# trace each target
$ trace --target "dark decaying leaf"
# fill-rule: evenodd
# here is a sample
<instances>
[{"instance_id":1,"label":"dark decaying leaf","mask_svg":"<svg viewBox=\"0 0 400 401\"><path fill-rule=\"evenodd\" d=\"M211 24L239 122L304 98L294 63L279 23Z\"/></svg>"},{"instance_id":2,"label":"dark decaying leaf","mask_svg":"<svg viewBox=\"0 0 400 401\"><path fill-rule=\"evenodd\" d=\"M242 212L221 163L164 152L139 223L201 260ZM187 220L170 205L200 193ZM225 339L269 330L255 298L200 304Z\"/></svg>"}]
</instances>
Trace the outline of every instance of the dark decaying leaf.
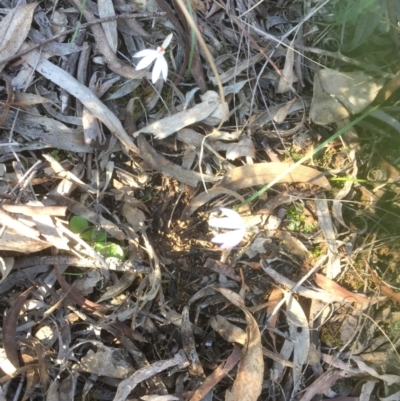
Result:
<instances>
[{"instance_id":1,"label":"dark decaying leaf","mask_svg":"<svg viewBox=\"0 0 400 401\"><path fill-rule=\"evenodd\" d=\"M208 258L205 263L204 267L208 268L218 273L223 274L228 277L231 278L236 281L239 282L241 281L241 276L237 275L233 267L232 266L210 258Z\"/></svg>"},{"instance_id":2,"label":"dark decaying leaf","mask_svg":"<svg viewBox=\"0 0 400 401\"><path fill-rule=\"evenodd\" d=\"M131 391L133 391L138 384L147 379L167 369L178 365L183 368L187 367L188 363L186 358L181 353L177 353L174 358L167 360L156 362L149 366L143 368L137 371L129 378L122 381L118 386L114 401L123 401L127 398Z\"/></svg>"},{"instance_id":3,"label":"dark decaying leaf","mask_svg":"<svg viewBox=\"0 0 400 401\"><path fill-rule=\"evenodd\" d=\"M203 399L209 391L213 389L236 365L240 361L241 351L239 346L233 344L233 349L232 353L228 358L225 364L219 366L207 377L203 383L195 392L190 400L191 401L199 401Z\"/></svg>"},{"instance_id":4,"label":"dark decaying leaf","mask_svg":"<svg viewBox=\"0 0 400 401\"><path fill-rule=\"evenodd\" d=\"M22 401L28 401L35 390L40 381L37 367L34 368L30 369L26 372L26 384L24 394L22 398ZM34 359L34 358L29 355L23 354L22 358L25 364L33 363Z\"/></svg>"},{"instance_id":5,"label":"dark decaying leaf","mask_svg":"<svg viewBox=\"0 0 400 401\"><path fill-rule=\"evenodd\" d=\"M196 350L196 345L192 329L192 326L189 319L189 311L188 307L184 307L182 314L182 327L181 325L182 343L183 349L189 361L190 361L189 372L193 377L202 379L206 378Z\"/></svg>"},{"instance_id":6,"label":"dark decaying leaf","mask_svg":"<svg viewBox=\"0 0 400 401\"><path fill-rule=\"evenodd\" d=\"M170 161L155 151L145 139L143 135L138 136L138 145L141 154L146 163L151 167L165 175L173 178L182 183L195 187L202 179L206 182L213 182L218 181L218 178L207 175L202 175L194 171L186 170Z\"/></svg>"},{"instance_id":7,"label":"dark decaying leaf","mask_svg":"<svg viewBox=\"0 0 400 401\"><path fill-rule=\"evenodd\" d=\"M3 329L3 339L4 349L7 357L12 364L16 368L21 367L18 354L19 345L17 339L17 331L16 333L18 319L19 315L24 304L33 287L31 287L22 293L17 299L13 305L9 310L4 320Z\"/></svg>"},{"instance_id":8,"label":"dark decaying leaf","mask_svg":"<svg viewBox=\"0 0 400 401\"><path fill-rule=\"evenodd\" d=\"M92 302L81 295L75 288L70 286L65 280L56 266L54 266L54 270L58 281L61 287L66 294L71 299L81 307L88 312L93 313L97 312L98 314L104 308L100 305Z\"/></svg>"}]
</instances>

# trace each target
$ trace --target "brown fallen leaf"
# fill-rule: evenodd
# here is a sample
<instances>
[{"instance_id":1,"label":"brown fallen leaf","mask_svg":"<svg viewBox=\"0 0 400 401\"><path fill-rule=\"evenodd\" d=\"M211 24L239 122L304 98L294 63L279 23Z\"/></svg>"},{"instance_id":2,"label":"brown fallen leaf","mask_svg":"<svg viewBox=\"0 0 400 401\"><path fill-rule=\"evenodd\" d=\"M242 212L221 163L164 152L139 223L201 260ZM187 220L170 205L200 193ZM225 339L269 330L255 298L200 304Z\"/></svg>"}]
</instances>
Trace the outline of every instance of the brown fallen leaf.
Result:
<instances>
[{"instance_id":1,"label":"brown fallen leaf","mask_svg":"<svg viewBox=\"0 0 400 401\"><path fill-rule=\"evenodd\" d=\"M278 288L273 288L269 297L270 304L268 306L266 312L268 317L269 316L270 316L278 302L282 299L283 295L281 290ZM268 327L273 329L276 328L277 323L279 314L275 313L272 318L269 322ZM268 330L268 333L271 338L273 342L274 347L276 350L276 338L275 334L272 330Z\"/></svg>"},{"instance_id":2,"label":"brown fallen leaf","mask_svg":"<svg viewBox=\"0 0 400 401\"><path fill-rule=\"evenodd\" d=\"M187 368L188 362L182 352L178 352L173 358L166 360L158 361L148 366L142 368L136 371L133 375L126 379L120 382L119 384L113 401L124 401L135 388L138 384L147 379L165 370L177 365L181 368Z\"/></svg>"},{"instance_id":3,"label":"brown fallen leaf","mask_svg":"<svg viewBox=\"0 0 400 401\"><path fill-rule=\"evenodd\" d=\"M360 294L353 293L344 288L332 280L321 274L315 273L315 281L318 286L325 290L329 292L340 296L344 298L348 301L354 300L354 302L361 303L370 302L370 299Z\"/></svg>"},{"instance_id":4,"label":"brown fallen leaf","mask_svg":"<svg viewBox=\"0 0 400 401\"><path fill-rule=\"evenodd\" d=\"M322 394L331 388L337 381L341 379L346 378L353 376L350 372L338 371L328 371L322 375L316 380L308 387L300 401L310 401L314 396L318 394Z\"/></svg>"},{"instance_id":5,"label":"brown fallen leaf","mask_svg":"<svg viewBox=\"0 0 400 401\"><path fill-rule=\"evenodd\" d=\"M58 281L60 285L63 290L68 296L72 300L81 307L88 312L93 313L99 314L101 309L105 309L101 305L92 302L84 297L73 287L68 284L65 280L56 266L54 266L54 270Z\"/></svg>"},{"instance_id":6,"label":"brown fallen leaf","mask_svg":"<svg viewBox=\"0 0 400 401\"><path fill-rule=\"evenodd\" d=\"M260 163L251 165L247 165L235 168L226 173L223 179L214 186L218 187L222 187L234 190L242 189L260 185L265 185L269 183L293 165L290 163L284 163L273 162L269 163ZM286 183L299 182L317 185L324 189L329 190L331 186L327 178L323 176L321 172L313 168L305 166L298 166L291 172L278 181L280 183Z\"/></svg>"},{"instance_id":7,"label":"brown fallen leaf","mask_svg":"<svg viewBox=\"0 0 400 401\"><path fill-rule=\"evenodd\" d=\"M26 383L25 387L24 394L21 401L28 401L35 390L40 381L39 379L39 375L37 367L35 366L34 368L30 369L26 372ZM30 364L35 360L32 356L25 354L21 356L23 360L26 365Z\"/></svg>"},{"instance_id":8,"label":"brown fallen leaf","mask_svg":"<svg viewBox=\"0 0 400 401\"><path fill-rule=\"evenodd\" d=\"M375 284L383 294L389 297L398 302L400 302L400 293L397 293L393 290L385 283L380 279L372 269L370 266L371 274L371 276Z\"/></svg>"},{"instance_id":9,"label":"brown fallen leaf","mask_svg":"<svg viewBox=\"0 0 400 401\"><path fill-rule=\"evenodd\" d=\"M219 180L219 178L207 175L202 175L199 173L188 170L186 170L170 161L154 150L146 140L143 135L139 135L137 143L140 151L141 156L149 166L165 175L173 178L182 183L195 187L202 179L206 182L214 182Z\"/></svg>"},{"instance_id":10,"label":"brown fallen leaf","mask_svg":"<svg viewBox=\"0 0 400 401\"><path fill-rule=\"evenodd\" d=\"M217 315L210 318L209 323L212 328L225 340L228 342L237 343L235 344L245 345L247 340L247 335L245 331L239 327L230 322L224 317L220 315Z\"/></svg>"},{"instance_id":11,"label":"brown fallen leaf","mask_svg":"<svg viewBox=\"0 0 400 401\"><path fill-rule=\"evenodd\" d=\"M33 287L30 287L19 296L13 305L9 310L4 320L3 327L3 344L6 356L15 368L20 368L20 363L18 353L17 335L16 333L18 318L22 308L25 302Z\"/></svg>"},{"instance_id":12,"label":"brown fallen leaf","mask_svg":"<svg viewBox=\"0 0 400 401\"><path fill-rule=\"evenodd\" d=\"M141 133L150 133L154 135L156 139L163 139L185 127L204 120L218 107L219 103L216 99L211 101L205 101L196 105L190 109L186 109L171 116L168 116L153 123L139 130L133 134L133 137L137 137Z\"/></svg>"},{"instance_id":13,"label":"brown fallen leaf","mask_svg":"<svg viewBox=\"0 0 400 401\"><path fill-rule=\"evenodd\" d=\"M241 279L242 278L238 275L237 275L233 267L232 266L213 259L209 258L205 262L204 267L208 268L218 273L223 274L228 277L240 283Z\"/></svg>"},{"instance_id":14,"label":"brown fallen leaf","mask_svg":"<svg viewBox=\"0 0 400 401\"><path fill-rule=\"evenodd\" d=\"M223 288L214 288L219 292L233 304L241 309L245 314L248 325L246 330L247 334L247 341L243 349L243 355L240 361L236 378L231 390L227 390L225 397L225 401L256 401L261 393L264 370L264 364L260 331L257 323L253 316L249 313L245 307L243 299L237 294L230 290Z\"/></svg>"},{"instance_id":15,"label":"brown fallen leaf","mask_svg":"<svg viewBox=\"0 0 400 401\"><path fill-rule=\"evenodd\" d=\"M199 358L198 354L196 350L196 344L193 332L193 327L189 319L189 307L185 306L182 312L182 323L181 327L182 347L191 365L188 367L188 371L191 377L196 378L202 381L205 379L205 374Z\"/></svg>"},{"instance_id":16,"label":"brown fallen leaf","mask_svg":"<svg viewBox=\"0 0 400 401\"><path fill-rule=\"evenodd\" d=\"M211 188L207 192L203 192L196 196L191 200L190 204L185 207L182 214L181 219L184 220L188 219L198 208L202 206L206 203L218 196L225 195L230 195L236 197L240 202L244 202L245 198L241 195L235 192L225 188Z\"/></svg>"},{"instance_id":17,"label":"brown fallen leaf","mask_svg":"<svg viewBox=\"0 0 400 401\"><path fill-rule=\"evenodd\" d=\"M240 359L241 354L241 350L238 346L234 344L232 353L229 357L224 365L222 364L216 368L214 372L209 375L205 380L203 384L197 389L190 400L191 401L199 401L203 399L211 389L215 387L236 365Z\"/></svg>"}]
</instances>

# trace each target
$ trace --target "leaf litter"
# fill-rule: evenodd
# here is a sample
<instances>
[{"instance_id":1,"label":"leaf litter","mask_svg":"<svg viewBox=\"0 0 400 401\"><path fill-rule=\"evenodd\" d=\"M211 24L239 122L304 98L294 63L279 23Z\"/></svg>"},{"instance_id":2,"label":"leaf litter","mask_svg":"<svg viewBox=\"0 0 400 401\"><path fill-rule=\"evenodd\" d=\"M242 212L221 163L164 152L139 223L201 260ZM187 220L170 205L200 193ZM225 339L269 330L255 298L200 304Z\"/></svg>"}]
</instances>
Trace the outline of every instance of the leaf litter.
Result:
<instances>
[{"instance_id":1,"label":"leaf litter","mask_svg":"<svg viewBox=\"0 0 400 401\"><path fill-rule=\"evenodd\" d=\"M399 46L396 28L400 11L395 0L302 2L218 3L191 1L184 11L179 4L162 0L140 4L123 0L90 2L73 0L69 4L1 1L0 42L1 141L0 154L0 290L3 315L0 348L0 399L203 400L293 400L330 399L359 401L399 399L400 331L398 269L400 254L397 238L400 212L396 201L400 171L398 106L394 94L400 86L394 48ZM354 128L347 125L371 106L376 108ZM343 135L315 149L344 126ZM73 225L77 218L84 222L78 229ZM263 187L254 201L246 201Z\"/></svg>"}]
</instances>

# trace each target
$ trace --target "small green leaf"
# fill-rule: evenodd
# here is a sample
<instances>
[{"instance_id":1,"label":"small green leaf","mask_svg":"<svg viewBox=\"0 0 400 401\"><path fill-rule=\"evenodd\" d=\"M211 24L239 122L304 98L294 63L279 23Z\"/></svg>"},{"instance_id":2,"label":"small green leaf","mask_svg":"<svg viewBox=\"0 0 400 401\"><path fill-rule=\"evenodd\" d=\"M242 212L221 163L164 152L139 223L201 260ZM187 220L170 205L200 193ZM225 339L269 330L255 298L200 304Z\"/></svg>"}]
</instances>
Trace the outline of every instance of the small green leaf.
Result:
<instances>
[{"instance_id":1,"label":"small green leaf","mask_svg":"<svg viewBox=\"0 0 400 401\"><path fill-rule=\"evenodd\" d=\"M122 247L114 243L110 242L96 242L94 245L94 249L102 255L102 256L107 257L114 257L123 260L125 256Z\"/></svg>"},{"instance_id":2,"label":"small green leaf","mask_svg":"<svg viewBox=\"0 0 400 401\"><path fill-rule=\"evenodd\" d=\"M86 241L92 241L95 234L95 227L91 227L91 228L84 231L80 233L81 238L85 240Z\"/></svg>"},{"instance_id":3,"label":"small green leaf","mask_svg":"<svg viewBox=\"0 0 400 401\"><path fill-rule=\"evenodd\" d=\"M96 235L95 242L100 243L98 242L104 243L106 240L106 235L105 231L98 231Z\"/></svg>"},{"instance_id":4,"label":"small green leaf","mask_svg":"<svg viewBox=\"0 0 400 401\"><path fill-rule=\"evenodd\" d=\"M73 216L70 221L70 227L71 231L77 234L79 234L89 227L89 224L87 220L79 216Z\"/></svg>"}]
</instances>

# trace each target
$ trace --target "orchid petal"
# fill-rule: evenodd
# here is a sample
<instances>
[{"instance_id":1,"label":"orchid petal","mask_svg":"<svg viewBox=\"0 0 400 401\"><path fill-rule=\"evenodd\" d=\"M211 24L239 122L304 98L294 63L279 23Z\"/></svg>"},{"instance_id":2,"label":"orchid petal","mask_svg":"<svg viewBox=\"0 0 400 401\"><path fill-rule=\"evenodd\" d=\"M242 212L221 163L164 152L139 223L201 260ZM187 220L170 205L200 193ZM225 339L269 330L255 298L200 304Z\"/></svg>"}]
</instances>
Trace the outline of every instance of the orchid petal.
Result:
<instances>
[{"instance_id":1,"label":"orchid petal","mask_svg":"<svg viewBox=\"0 0 400 401\"><path fill-rule=\"evenodd\" d=\"M173 36L172 32L171 34L166 37L162 45L162 48L165 50L168 46L170 43Z\"/></svg>"},{"instance_id":2,"label":"orchid petal","mask_svg":"<svg viewBox=\"0 0 400 401\"><path fill-rule=\"evenodd\" d=\"M161 69L161 73L163 77L164 81L166 81L168 76L168 64L165 58L162 55L157 61L158 64L159 62Z\"/></svg>"},{"instance_id":3,"label":"orchid petal","mask_svg":"<svg viewBox=\"0 0 400 401\"><path fill-rule=\"evenodd\" d=\"M208 224L212 227L226 229L233 229L235 230L240 229L244 229L244 225L243 222L231 219L231 218L226 217L224 218L210 218Z\"/></svg>"},{"instance_id":4,"label":"orchid petal","mask_svg":"<svg viewBox=\"0 0 400 401\"><path fill-rule=\"evenodd\" d=\"M157 57L158 52L155 50L149 49L145 49L143 50L138 52L133 55L134 58L144 57L153 56L154 58Z\"/></svg>"},{"instance_id":5,"label":"orchid petal","mask_svg":"<svg viewBox=\"0 0 400 401\"><path fill-rule=\"evenodd\" d=\"M159 57L158 57L154 65L152 72L152 83L155 84L159 78L161 73L162 65L160 62L163 58L163 56Z\"/></svg>"},{"instance_id":6,"label":"orchid petal","mask_svg":"<svg viewBox=\"0 0 400 401\"><path fill-rule=\"evenodd\" d=\"M150 57L146 57L139 61L139 62L136 67L136 70L139 70L144 69L150 65L154 60L154 58Z\"/></svg>"},{"instance_id":7,"label":"orchid petal","mask_svg":"<svg viewBox=\"0 0 400 401\"><path fill-rule=\"evenodd\" d=\"M228 217L222 218L211 218L209 221L209 225L213 227L231 229L245 229L245 224L240 214L230 209L226 208L220 208L220 210Z\"/></svg>"},{"instance_id":8,"label":"orchid petal","mask_svg":"<svg viewBox=\"0 0 400 401\"><path fill-rule=\"evenodd\" d=\"M232 231L220 234L211 239L211 242L221 244L220 249L224 250L233 248L241 242L245 234L245 230L236 230Z\"/></svg>"}]
</instances>

